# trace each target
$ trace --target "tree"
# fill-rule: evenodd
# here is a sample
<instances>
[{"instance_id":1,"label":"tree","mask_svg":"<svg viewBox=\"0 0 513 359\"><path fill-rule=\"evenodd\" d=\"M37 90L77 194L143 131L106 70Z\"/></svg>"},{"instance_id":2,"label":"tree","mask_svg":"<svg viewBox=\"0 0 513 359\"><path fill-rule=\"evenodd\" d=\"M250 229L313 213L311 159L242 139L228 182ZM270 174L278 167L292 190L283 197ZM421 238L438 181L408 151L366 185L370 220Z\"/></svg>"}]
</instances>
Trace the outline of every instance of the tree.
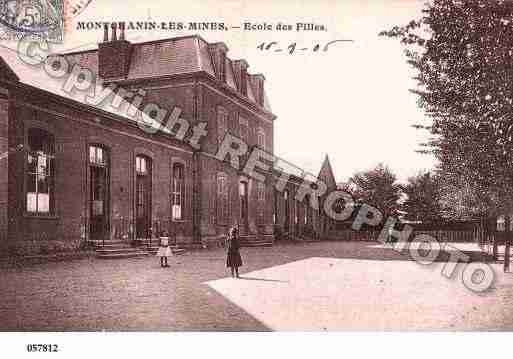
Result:
<instances>
[{"instance_id":1,"label":"tree","mask_svg":"<svg viewBox=\"0 0 513 359\"><path fill-rule=\"evenodd\" d=\"M408 183L402 186L402 191L407 197L401 205L402 210L406 212L405 218L413 221L432 222L441 219L442 213L442 207L440 203L438 179L429 172L420 173L415 176L408 179Z\"/></svg>"},{"instance_id":2,"label":"tree","mask_svg":"<svg viewBox=\"0 0 513 359\"><path fill-rule=\"evenodd\" d=\"M439 174L450 182L462 185L471 191L460 191L462 195L470 194L487 207L479 210L488 214L512 209L513 177L512 173L513 149L513 123L511 117L513 113L513 3L505 0L433 0L425 6L422 17L412 21L405 26L396 26L380 35L399 39L406 48L405 52L408 62L416 70L418 87L412 91L418 95L420 107L424 110L430 120L429 124L416 124L417 128L428 130L433 136L423 151L434 153L440 162Z\"/></svg>"},{"instance_id":3,"label":"tree","mask_svg":"<svg viewBox=\"0 0 513 359\"><path fill-rule=\"evenodd\" d=\"M388 167L382 164L378 164L375 168L357 173L350 178L350 182L354 185L354 193L358 194L359 198L355 198L356 201L361 200L365 203L373 206L379 209L383 214L385 219L388 216L393 214L398 208L398 201L401 195L401 186L396 183L396 177Z\"/></svg>"}]
</instances>

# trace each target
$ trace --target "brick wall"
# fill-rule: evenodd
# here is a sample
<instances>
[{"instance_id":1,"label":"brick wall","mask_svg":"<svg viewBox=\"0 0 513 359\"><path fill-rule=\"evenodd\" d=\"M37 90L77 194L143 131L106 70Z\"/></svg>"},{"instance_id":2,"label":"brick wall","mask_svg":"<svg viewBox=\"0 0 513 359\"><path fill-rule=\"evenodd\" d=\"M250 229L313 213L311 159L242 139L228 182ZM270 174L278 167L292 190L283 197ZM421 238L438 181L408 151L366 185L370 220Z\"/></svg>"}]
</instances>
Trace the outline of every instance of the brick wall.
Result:
<instances>
[{"instance_id":1,"label":"brick wall","mask_svg":"<svg viewBox=\"0 0 513 359\"><path fill-rule=\"evenodd\" d=\"M55 200L55 215L44 218L36 218L27 214L24 207L24 183L23 179L24 155L13 158L13 164L17 170L10 178L12 203L11 207L15 218L10 229L12 236L19 241L37 241L56 240L78 245L89 216L88 144L100 144L108 149L110 160L110 205L109 212L111 229L120 228L122 219L133 221L135 216L135 155L142 154L151 158L153 167L152 188L152 221L161 223L161 229L165 229L180 242L192 242L192 153L188 147L170 138L159 135L148 135L135 126L128 126L112 119L76 110L70 107L47 101L41 109L33 108L40 105L38 98L25 98L21 92L17 97L16 120L11 129L13 143L24 143L27 129L32 126L41 126L54 134L56 151ZM184 217L180 222L172 222L170 209L171 187L171 170L173 161L179 161L185 165L185 179L186 191Z\"/></svg>"},{"instance_id":2,"label":"brick wall","mask_svg":"<svg viewBox=\"0 0 513 359\"><path fill-rule=\"evenodd\" d=\"M162 134L148 135L132 124L101 114L87 111L79 107L56 100L52 101L37 92L31 93L17 90L14 114L9 130L9 147L26 143L26 130L32 126L42 126L54 135L56 151L55 200L55 212L53 216L38 218L27 214L25 206L24 177L25 156L21 153L9 159L9 166L14 170L9 173L9 187L10 209L13 219L9 226L9 234L17 241L34 243L51 240L77 246L88 231L89 203L89 177L88 144L100 144L108 150L110 161L109 180L109 221L111 230L118 234L124 220L135 224L135 158L139 153L151 158L153 166L152 183L152 221L157 222L180 242L190 243L197 239L217 237L226 234L229 226L240 222L239 182L242 178L241 173L205 154L198 153L194 162L191 148L182 142ZM145 103L153 102L171 112L176 105L182 110L181 117L189 121L191 126L200 121L208 123L208 136L203 142L202 152L216 154L219 143L217 133L216 108L221 105L229 112L228 130L239 136L239 117L243 116L249 123L249 147L257 144L256 134L259 128L264 129L266 137L266 150L273 151L272 123L263 119L239 101L207 86L185 79L169 83L152 82L143 84L147 91ZM249 208L249 234L257 238L273 235L273 181L266 182L264 203L257 201L257 188L255 180L248 178ZM173 161L179 161L185 165L186 196L183 221L172 221L170 208L172 171ZM227 173L229 188L229 212L227 221L221 224L217 219L217 194L216 177L219 172ZM258 216L260 205L264 208L263 218Z\"/></svg>"},{"instance_id":3,"label":"brick wall","mask_svg":"<svg viewBox=\"0 0 513 359\"><path fill-rule=\"evenodd\" d=\"M201 229L204 236L225 235L229 227L241 222L240 213L239 182L245 179L242 173L234 169L227 163L223 163L206 156L202 156L202 190L203 198L201 206ZM264 129L266 141L266 150L273 152L273 124L262 119L237 101L206 86L203 85L201 102L200 121L208 121L208 135L204 144L204 151L212 155L216 154L222 139L218 137L217 124L217 111L220 106L224 108L228 114L228 131L238 137L240 133L239 128L239 118L243 116L248 122L248 147L257 145L257 129ZM265 235L273 235L273 186L271 181L266 182L264 203L259 202L257 196L257 185L255 180L248 177L248 197L249 201L248 222L249 234L260 238ZM229 218L226 224L220 224L216 219L216 176L220 171L228 175L229 193ZM259 206L263 206L263 218L258 216Z\"/></svg>"}]
</instances>

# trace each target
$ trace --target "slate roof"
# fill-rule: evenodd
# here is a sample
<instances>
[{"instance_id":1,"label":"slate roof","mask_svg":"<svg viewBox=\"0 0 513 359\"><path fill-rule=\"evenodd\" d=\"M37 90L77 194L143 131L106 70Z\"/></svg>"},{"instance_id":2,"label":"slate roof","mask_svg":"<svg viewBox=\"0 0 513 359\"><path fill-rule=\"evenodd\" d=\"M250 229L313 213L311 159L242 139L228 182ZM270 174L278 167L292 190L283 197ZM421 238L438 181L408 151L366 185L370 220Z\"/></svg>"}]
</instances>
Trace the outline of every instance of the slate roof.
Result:
<instances>
[{"instance_id":1,"label":"slate roof","mask_svg":"<svg viewBox=\"0 0 513 359\"><path fill-rule=\"evenodd\" d=\"M132 43L132 48L126 80L132 80L163 76L168 76L199 72L204 72L215 77L214 62L208 48L209 43L197 35L193 35L139 43ZM98 64L98 49L63 54L71 64L77 63L84 67L88 68L97 74L99 73ZM232 60L227 57L226 64L226 83L233 91L237 89ZM252 102L256 102L255 90L256 85L249 76L247 95ZM264 109L272 113L268 99L264 92Z\"/></svg>"}]
</instances>

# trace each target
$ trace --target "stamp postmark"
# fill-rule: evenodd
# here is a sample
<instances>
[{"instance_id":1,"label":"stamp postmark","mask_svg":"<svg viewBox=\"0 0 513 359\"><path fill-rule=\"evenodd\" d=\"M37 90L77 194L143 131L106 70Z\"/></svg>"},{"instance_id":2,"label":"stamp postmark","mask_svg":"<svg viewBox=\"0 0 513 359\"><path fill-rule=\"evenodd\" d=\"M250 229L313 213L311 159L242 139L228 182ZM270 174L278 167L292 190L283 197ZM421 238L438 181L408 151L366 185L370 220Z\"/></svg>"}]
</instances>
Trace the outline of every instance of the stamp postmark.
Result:
<instances>
[{"instance_id":1,"label":"stamp postmark","mask_svg":"<svg viewBox=\"0 0 513 359\"><path fill-rule=\"evenodd\" d=\"M0 40L18 40L26 36L34 36L49 42L62 42L64 33L64 0L0 0Z\"/></svg>"}]
</instances>

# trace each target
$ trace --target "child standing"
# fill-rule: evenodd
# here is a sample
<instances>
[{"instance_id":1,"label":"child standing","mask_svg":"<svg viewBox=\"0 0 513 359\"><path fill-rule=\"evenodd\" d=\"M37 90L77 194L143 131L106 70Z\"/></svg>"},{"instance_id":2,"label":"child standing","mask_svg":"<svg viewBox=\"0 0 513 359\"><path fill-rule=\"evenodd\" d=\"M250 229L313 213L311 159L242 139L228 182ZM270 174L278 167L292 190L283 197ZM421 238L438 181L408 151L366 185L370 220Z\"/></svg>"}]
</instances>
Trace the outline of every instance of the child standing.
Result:
<instances>
[{"instance_id":1,"label":"child standing","mask_svg":"<svg viewBox=\"0 0 513 359\"><path fill-rule=\"evenodd\" d=\"M160 257L160 261L161 267L169 267L168 262L168 257L173 256L172 250L171 249L169 245L169 237L160 237L159 249L156 255L158 257Z\"/></svg>"},{"instance_id":2,"label":"child standing","mask_svg":"<svg viewBox=\"0 0 513 359\"><path fill-rule=\"evenodd\" d=\"M243 264L239 249L240 249L240 244L239 240L238 231L236 227L234 227L229 231L228 240L227 259L226 263L227 267L231 269L231 273L232 277L239 278L239 273L238 269Z\"/></svg>"}]
</instances>

